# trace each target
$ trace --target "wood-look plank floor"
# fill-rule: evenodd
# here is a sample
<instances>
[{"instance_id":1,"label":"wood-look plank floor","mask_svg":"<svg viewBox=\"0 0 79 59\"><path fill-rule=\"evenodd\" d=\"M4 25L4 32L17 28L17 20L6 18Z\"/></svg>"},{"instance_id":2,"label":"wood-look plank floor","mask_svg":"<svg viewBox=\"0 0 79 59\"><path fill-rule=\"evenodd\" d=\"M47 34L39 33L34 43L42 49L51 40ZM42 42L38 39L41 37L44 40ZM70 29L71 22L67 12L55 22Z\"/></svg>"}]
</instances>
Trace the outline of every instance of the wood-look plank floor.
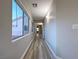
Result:
<instances>
[{"instance_id":1,"label":"wood-look plank floor","mask_svg":"<svg viewBox=\"0 0 79 59\"><path fill-rule=\"evenodd\" d=\"M51 59L51 58L46 48L43 43L43 40L38 37L40 36L37 36L33 42L31 46L25 56L24 59Z\"/></svg>"}]
</instances>

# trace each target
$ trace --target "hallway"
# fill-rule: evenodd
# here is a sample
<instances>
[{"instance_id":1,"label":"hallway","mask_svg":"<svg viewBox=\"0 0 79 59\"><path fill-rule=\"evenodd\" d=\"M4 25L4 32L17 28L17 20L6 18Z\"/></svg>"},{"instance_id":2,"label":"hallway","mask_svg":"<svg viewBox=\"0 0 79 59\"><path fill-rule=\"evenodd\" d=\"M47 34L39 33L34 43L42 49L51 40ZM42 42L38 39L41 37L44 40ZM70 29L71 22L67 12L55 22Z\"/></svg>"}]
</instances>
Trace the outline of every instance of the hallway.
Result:
<instances>
[{"instance_id":1,"label":"hallway","mask_svg":"<svg viewBox=\"0 0 79 59\"><path fill-rule=\"evenodd\" d=\"M78 0L0 0L0 32L0 59L78 59ZM40 34L37 34L38 33Z\"/></svg>"},{"instance_id":2,"label":"hallway","mask_svg":"<svg viewBox=\"0 0 79 59\"><path fill-rule=\"evenodd\" d=\"M44 40L38 36L36 36L36 37L32 43L24 58L25 59L54 59L56 58L51 58L50 53L48 47L46 47Z\"/></svg>"}]
</instances>

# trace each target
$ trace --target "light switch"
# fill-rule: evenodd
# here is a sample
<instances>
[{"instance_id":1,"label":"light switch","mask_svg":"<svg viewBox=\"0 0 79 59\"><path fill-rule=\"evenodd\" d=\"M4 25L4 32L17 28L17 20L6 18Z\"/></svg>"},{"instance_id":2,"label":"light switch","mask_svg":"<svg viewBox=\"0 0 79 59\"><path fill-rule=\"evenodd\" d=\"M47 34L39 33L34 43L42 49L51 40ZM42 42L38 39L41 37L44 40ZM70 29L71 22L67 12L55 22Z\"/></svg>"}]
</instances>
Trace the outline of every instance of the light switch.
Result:
<instances>
[{"instance_id":1,"label":"light switch","mask_svg":"<svg viewBox=\"0 0 79 59\"><path fill-rule=\"evenodd\" d=\"M78 29L78 24L73 24L72 27L72 29Z\"/></svg>"}]
</instances>

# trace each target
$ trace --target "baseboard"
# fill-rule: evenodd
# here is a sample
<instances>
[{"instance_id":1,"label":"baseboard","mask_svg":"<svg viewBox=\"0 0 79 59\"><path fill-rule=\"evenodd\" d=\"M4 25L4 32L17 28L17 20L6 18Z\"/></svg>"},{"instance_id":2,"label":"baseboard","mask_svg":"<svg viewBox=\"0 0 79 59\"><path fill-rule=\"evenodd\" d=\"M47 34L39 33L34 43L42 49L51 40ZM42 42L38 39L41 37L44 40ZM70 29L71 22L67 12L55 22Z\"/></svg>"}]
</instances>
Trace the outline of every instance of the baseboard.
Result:
<instances>
[{"instance_id":1,"label":"baseboard","mask_svg":"<svg viewBox=\"0 0 79 59\"><path fill-rule=\"evenodd\" d=\"M59 59L63 59L61 57L58 56L55 58Z\"/></svg>"},{"instance_id":2,"label":"baseboard","mask_svg":"<svg viewBox=\"0 0 79 59\"><path fill-rule=\"evenodd\" d=\"M52 49L46 39L45 41L46 43L53 56L57 59L62 59L62 58L56 55Z\"/></svg>"},{"instance_id":3,"label":"baseboard","mask_svg":"<svg viewBox=\"0 0 79 59\"><path fill-rule=\"evenodd\" d=\"M33 41L33 38L28 45L28 46L24 52L20 59L23 59L28 50L30 46Z\"/></svg>"}]
</instances>

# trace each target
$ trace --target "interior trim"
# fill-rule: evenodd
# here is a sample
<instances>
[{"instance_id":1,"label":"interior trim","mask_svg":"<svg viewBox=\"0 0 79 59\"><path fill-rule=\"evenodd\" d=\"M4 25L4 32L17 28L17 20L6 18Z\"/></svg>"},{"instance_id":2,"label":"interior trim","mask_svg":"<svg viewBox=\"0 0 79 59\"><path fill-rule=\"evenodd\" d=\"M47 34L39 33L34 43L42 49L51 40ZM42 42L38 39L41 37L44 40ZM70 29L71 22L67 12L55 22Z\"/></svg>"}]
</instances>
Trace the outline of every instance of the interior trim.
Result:
<instances>
[{"instance_id":1,"label":"interior trim","mask_svg":"<svg viewBox=\"0 0 79 59\"><path fill-rule=\"evenodd\" d=\"M28 46L22 55L20 59L24 59L24 57L26 54L30 46L33 41L33 39L31 39L29 44L28 45Z\"/></svg>"},{"instance_id":2,"label":"interior trim","mask_svg":"<svg viewBox=\"0 0 79 59\"><path fill-rule=\"evenodd\" d=\"M62 59L62 58L56 55L50 46L50 45L46 39L45 42L47 45L49 49L52 54L53 55L54 55L55 58L58 59ZM52 56L51 56L51 57L52 57Z\"/></svg>"},{"instance_id":3,"label":"interior trim","mask_svg":"<svg viewBox=\"0 0 79 59\"><path fill-rule=\"evenodd\" d=\"M32 34L34 33L32 32L33 33L29 33L16 39L11 41L13 42L11 43L13 43L19 40Z\"/></svg>"}]
</instances>

